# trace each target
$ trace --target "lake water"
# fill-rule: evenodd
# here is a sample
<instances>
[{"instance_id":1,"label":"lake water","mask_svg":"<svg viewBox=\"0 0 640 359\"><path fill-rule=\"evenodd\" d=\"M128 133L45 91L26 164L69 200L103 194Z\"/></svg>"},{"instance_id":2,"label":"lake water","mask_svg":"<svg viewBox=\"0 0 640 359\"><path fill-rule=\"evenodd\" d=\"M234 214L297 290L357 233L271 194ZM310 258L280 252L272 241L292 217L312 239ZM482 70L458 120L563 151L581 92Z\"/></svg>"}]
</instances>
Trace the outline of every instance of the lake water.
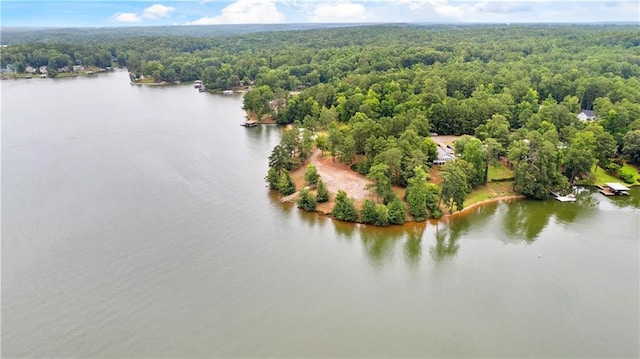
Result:
<instances>
[{"instance_id":1,"label":"lake water","mask_svg":"<svg viewBox=\"0 0 640 359\"><path fill-rule=\"evenodd\" d=\"M228 357L232 356L319 357L335 356L400 357L637 357L639 352L639 274L640 192L634 189L630 197L608 198L586 190L577 203L520 201L488 205L462 218L381 229L342 223L281 204L264 184L269 151L280 139L279 127L243 128L242 97L199 93L190 86L151 87L129 86L127 72L119 71L90 78L2 81L2 357Z\"/></svg>"}]
</instances>

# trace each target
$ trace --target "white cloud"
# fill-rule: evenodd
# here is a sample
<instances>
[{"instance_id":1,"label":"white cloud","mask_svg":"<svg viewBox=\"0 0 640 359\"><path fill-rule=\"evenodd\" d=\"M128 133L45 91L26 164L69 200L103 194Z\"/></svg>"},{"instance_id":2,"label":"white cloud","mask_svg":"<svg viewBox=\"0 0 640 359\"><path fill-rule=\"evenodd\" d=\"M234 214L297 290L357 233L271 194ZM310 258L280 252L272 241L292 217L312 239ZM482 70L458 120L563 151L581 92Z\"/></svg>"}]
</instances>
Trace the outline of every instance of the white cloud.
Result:
<instances>
[{"instance_id":1,"label":"white cloud","mask_svg":"<svg viewBox=\"0 0 640 359\"><path fill-rule=\"evenodd\" d=\"M277 8L275 1L269 0L238 0L222 9L221 15L213 17L204 17L192 22L187 25L234 24L265 24L282 23L284 20L284 15Z\"/></svg>"},{"instance_id":2,"label":"white cloud","mask_svg":"<svg viewBox=\"0 0 640 359\"><path fill-rule=\"evenodd\" d=\"M175 7L167 6L160 4L155 4L151 6L146 8L145 8L143 12L142 17L148 19L155 19L168 17L171 12L175 11Z\"/></svg>"},{"instance_id":3,"label":"white cloud","mask_svg":"<svg viewBox=\"0 0 640 359\"><path fill-rule=\"evenodd\" d=\"M141 21L140 17L134 13L117 13L113 15L113 19L118 22L123 22L128 23L137 22Z\"/></svg>"},{"instance_id":4,"label":"white cloud","mask_svg":"<svg viewBox=\"0 0 640 359\"><path fill-rule=\"evenodd\" d=\"M356 22L364 20L366 11L365 7L361 4L346 2L345 3L327 4L320 4L316 6L313 17L311 19L312 22Z\"/></svg>"},{"instance_id":5,"label":"white cloud","mask_svg":"<svg viewBox=\"0 0 640 359\"><path fill-rule=\"evenodd\" d=\"M431 9L436 14L447 18L462 19L470 10L471 6L468 4L458 6L449 4L448 0L399 0L399 3L407 4L411 10L422 10Z\"/></svg>"}]
</instances>

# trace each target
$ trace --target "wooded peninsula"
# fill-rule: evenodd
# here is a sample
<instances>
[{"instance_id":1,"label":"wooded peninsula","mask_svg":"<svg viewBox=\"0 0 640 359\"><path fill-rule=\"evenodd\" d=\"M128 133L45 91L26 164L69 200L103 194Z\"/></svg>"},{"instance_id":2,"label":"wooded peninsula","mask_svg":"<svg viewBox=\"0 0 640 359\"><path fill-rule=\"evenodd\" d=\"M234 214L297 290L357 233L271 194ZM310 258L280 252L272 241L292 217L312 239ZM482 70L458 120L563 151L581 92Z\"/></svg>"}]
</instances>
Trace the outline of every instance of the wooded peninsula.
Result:
<instances>
[{"instance_id":1,"label":"wooded peninsula","mask_svg":"<svg viewBox=\"0 0 640 359\"><path fill-rule=\"evenodd\" d=\"M618 181L637 186L640 161L640 39L636 25L399 25L296 28L260 26L254 29L222 27L169 27L133 33L113 30L43 30L4 32L1 62L3 78L19 77L45 69L48 77L57 77L79 66L127 67L132 82L171 83L201 80L207 90L247 90L242 103L250 118L289 126L268 158L270 168L265 180L285 197L295 193L298 207L312 211L323 203L331 203L330 213L337 219L378 225L401 224L408 220L424 221L498 194L519 194L536 200L570 192L572 186ZM332 161L364 177L370 197L357 201L344 191L329 192L312 158ZM445 134L454 136L452 141L439 141Z\"/></svg>"}]
</instances>

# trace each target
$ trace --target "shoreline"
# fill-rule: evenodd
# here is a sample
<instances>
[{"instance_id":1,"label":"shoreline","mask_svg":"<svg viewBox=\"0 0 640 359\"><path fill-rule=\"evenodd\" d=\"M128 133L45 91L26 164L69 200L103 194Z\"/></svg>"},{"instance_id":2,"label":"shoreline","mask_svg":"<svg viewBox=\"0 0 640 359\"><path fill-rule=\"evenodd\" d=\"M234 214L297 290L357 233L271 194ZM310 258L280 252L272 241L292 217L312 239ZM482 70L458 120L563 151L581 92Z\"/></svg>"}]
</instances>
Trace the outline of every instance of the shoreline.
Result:
<instances>
[{"instance_id":1,"label":"shoreline","mask_svg":"<svg viewBox=\"0 0 640 359\"><path fill-rule=\"evenodd\" d=\"M526 199L526 195L516 194L511 194L513 195L508 195L491 198L478 202L473 203L466 207L460 210L451 213L445 214L437 220L447 219L459 217L470 214L474 210L479 207L494 203L507 202Z\"/></svg>"},{"instance_id":2,"label":"shoreline","mask_svg":"<svg viewBox=\"0 0 640 359\"><path fill-rule=\"evenodd\" d=\"M450 213L444 214L439 218L429 218L423 221L416 221L409 215L407 215L407 219L405 223L401 225L390 225L387 227L400 226L405 224L427 222L436 223L440 221L446 221L471 214L475 209L494 203L509 202L526 199L526 195L516 194L512 194L488 199L479 202L473 203L461 210ZM313 213L327 217L333 220L339 221L331 215L331 210L316 208L315 210L306 212ZM279 199L282 204L287 203L295 205L299 191L298 191L293 194ZM357 220L356 222L348 222L355 224L363 224Z\"/></svg>"}]
</instances>

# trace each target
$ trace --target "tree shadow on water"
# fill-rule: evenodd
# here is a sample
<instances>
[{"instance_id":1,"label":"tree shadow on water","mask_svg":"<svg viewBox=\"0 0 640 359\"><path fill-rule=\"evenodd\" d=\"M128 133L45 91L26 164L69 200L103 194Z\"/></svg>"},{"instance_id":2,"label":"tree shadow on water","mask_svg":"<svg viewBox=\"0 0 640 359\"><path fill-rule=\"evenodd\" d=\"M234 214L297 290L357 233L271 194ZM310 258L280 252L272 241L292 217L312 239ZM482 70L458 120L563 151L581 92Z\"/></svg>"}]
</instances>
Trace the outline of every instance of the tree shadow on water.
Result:
<instances>
[{"instance_id":1,"label":"tree shadow on water","mask_svg":"<svg viewBox=\"0 0 640 359\"><path fill-rule=\"evenodd\" d=\"M403 247L404 259L408 266L415 268L420 262L422 254L422 240L427 224L426 222L418 222L411 225L412 226L407 226L405 243Z\"/></svg>"},{"instance_id":2,"label":"tree shadow on water","mask_svg":"<svg viewBox=\"0 0 640 359\"><path fill-rule=\"evenodd\" d=\"M543 200L526 200L514 202L508 206L508 210L504 218L504 227L505 231L511 240L518 242L523 240L528 243L534 243L542 232L549 224L552 218L565 225L572 223L581 218L593 216L597 213L595 210L598 206L599 201L595 198L594 192L589 190L580 190L576 195L576 201L563 203L553 199Z\"/></svg>"},{"instance_id":3,"label":"tree shadow on water","mask_svg":"<svg viewBox=\"0 0 640 359\"><path fill-rule=\"evenodd\" d=\"M435 262L442 262L450 258L455 257L459 248L457 242L462 234L466 232L467 229L465 225L459 223L453 225L451 221L447 220L437 224L435 232L435 244L430 249L430 253Z\"/></svg>"},{"instance_id":4,"label":"tree shadow on water","mask_svg":"<svg viewBox=\"0 0 640 359\"><path fill-rule=\"evenodd\" d=\"M344 238L351 239L355 233L357 228L360 225L350 222L346 222L334 219L330 219L334 226L334 230L337 238Z\"/></svg>"},{"instance_id":5,"label":"tree shadow on water","mask_svg":"<svg viewBox=\"0 0 640 359\"><path fill-rule=\"evenodd\" d=\"M363 249L370 263L379 268L393 257L394 252L397 241L402 237L403 232L397 228L384 228L372 226L361 226L360 236Z\"/></svg>"},{"instance_id":6,"label":"tree shadow on water","mask_svg":"<svg viewBox=\"0 0 640 359\"><path fill-rule=\"evenodd\" d=\"M548 224L552 212L549 207L547 201L525 200L511 204L505 216L504 225L505 231L511 239L518 241L524 240L528 243L533 243L542 231Z\"/></svg>"}]
</instances>

